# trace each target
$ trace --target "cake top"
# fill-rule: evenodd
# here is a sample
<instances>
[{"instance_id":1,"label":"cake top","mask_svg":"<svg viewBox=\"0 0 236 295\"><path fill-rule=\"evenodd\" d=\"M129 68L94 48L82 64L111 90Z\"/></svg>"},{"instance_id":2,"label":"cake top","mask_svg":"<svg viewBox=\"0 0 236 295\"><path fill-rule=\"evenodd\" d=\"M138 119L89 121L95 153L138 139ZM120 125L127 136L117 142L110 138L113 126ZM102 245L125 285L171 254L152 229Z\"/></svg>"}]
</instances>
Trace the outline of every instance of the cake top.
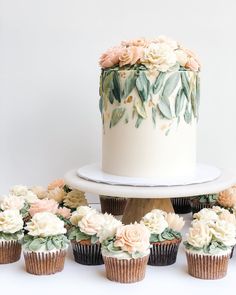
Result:
<instances>
[{"instance_id":1,"label":"cake top","mask_svg":"<svg viewBox=\"0 0 236 295\"><path fill-rule=\"evenodd\" d=\"M187 70L196 72L200 71L200 63L195 53L180 44L174 40L164 36L160 36L154 39L147 39L143 38L123 41L118 45L109 49L104 53L102 55L99 62L102 69L112 68L133 69L139 68L142 69L155 70L162 72L181 70Z\"/></svg>"}]
</instances>

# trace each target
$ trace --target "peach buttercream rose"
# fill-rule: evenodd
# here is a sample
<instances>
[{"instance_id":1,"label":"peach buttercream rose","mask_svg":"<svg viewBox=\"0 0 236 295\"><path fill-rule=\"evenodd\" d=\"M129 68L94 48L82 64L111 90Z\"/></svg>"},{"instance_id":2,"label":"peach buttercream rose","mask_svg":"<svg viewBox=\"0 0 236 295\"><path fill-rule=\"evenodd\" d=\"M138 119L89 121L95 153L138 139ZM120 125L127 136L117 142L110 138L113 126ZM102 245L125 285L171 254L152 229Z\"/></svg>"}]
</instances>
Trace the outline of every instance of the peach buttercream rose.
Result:
<instances>
[{"instance_id":1,"label":"peach buttercream rose","mask_svg":"<svg viewBox=\"0 0 236 295\"><path fill-rule=\"evenodd\" d=\"M186 68L188 69L196 72L200 70L200 62L198 58L194 52L186 48L182 48L187 55L188 57L188 59L185 65L185 69Z\"/></svg>"},{"instance_id":2,"label":"peach buttercream rose","mask_svg":"<svg viewBox=\"0 0 236 295\"><path fill-rule=\"evenodd\" d=\"M127 252L131 254L137 252L145 253L149 248L150 246L149 240L150 236L150 233L148 229L142 224L135 223L135 224L126 225L122 226L117 229L116 238L114 245L116 247L120 247L122 250Z\"/></svg>"},{"instance_id":3,"label":"peach buttercream rose","mask_svg":"<svg viewBox=\"0 0 236 295\"><path fill-rule=\"evenodd\" d=\"M59 207L56 212L56 214L61 216L66 219L69 219L71 216L71 210L69 208L63 207Z\"/></svg>"},{"instance_id":4,"label":"peach buttercream rose","mask_svg":"<svg viewBox=\"0 0 236 295\"><path fill-rule=\"evenodd\" d=\"M129 46L131 47L123 48L119 57L119 63L120 67L124 66L125 65L132 65L136 63L142 58L143 54L143 48L141 47L133 46Z\"/></svg>"},{"instance_id":5,"label":"peach buttercream rose","mask_svg":"<svg viewBox=\"0 0 236 295\"><path fill-rule=\"evenodd\" d=\"M48 191L48 190L41 186L34 186L30 189L35 195L36 193L36 195L39 199L43 199L47 197Z\"/></svg>"},{"instance_id":6,"label":"peach buttercream rose","mask_svg":"<svg viewBox=\"0 0 236 295\"><path fill-rule=\"evenodd\" d=\"M79 227L81 232L83 232L88 235L96 235L101 229L104 222L104 218L102 214L98 213L91 213L93 214L88 214L83 217L78 223L78 227Z\"/></svg>"},{"instance_id":7,"label":"peach buttercream rose","mask_svg":"<svg viewBox=\"0 0 236 295\"><path fill-rule=\"evenodd\" d=\"M58 208L58 204L55 200L51 199L44 199L40 200L37 200L39 201L32 203L29 210L29 214L33 217L36 213L43 212L50 212L55 214L56 213Z\"/></svg>"},{"instance_id":8,"label":"peach buttercream rose","mask_svg":"<svg viewBox=\"0 0 236 295\"><path fill-rule=\"evenodd\" d=\"M178 215L174 213L168 213L165 218L166 222L167 220L168 226L168 227L176 231L181 231L185 223L184 219Z\"/></svg>"},{"instance_id":9,"label":"peach buttercream rose","mask_svg":"<svg viewBox=\"0 0 236 295\"><path fill-rule=\"evenodd\" d=\"M61 188L63 188L65 185L65 183L63 179L57 179L52 182L48 184L48 190L52 190L58 187Z\"/></svg>"},{"instance_id":10,"label":"peach buttercream rose","mask_svg":"<svg viewBox=\"0 0 236 295\"><path fill-rule=\"evenodd\" d=\"M61 203L64 199L66 195L65 191L61 188L57 187L53 189L48 191L47 196L48 199L52 199L59 203Z\"/></svg>"},{"instance_id":11,"label":"peach buttercream rose","mask_svg":"<svg viewBox=\"0 0 236 295\"><path fill-rule=\"evenodd\" d=\"M127 47L131 46L146 47L150 44L150 41L144 38L136 38L138 39L133 39L125 41L123 41L122 40L121 45Z\"/></svg>"},{"instance_id":12,"label":"peach buttercream rose","mask_svg":"<svg viewBox=\"0 0 236 295\"><path fill-rule=\"evenodd\" d=\"M217 201L220 205L224 207L228 207L230 208L236 206L236 185L235 185L231 187L230 188L223 191L219 193L219 195L217 199Z\"/></svg>"},{"instance_id":13,"label":"peach buttercream rose","mask_svg":"<svg viewBox=\"0 0 236 295\"><path fill-rule=\"evenodd\" d=\"M122 49L122 47L118 46L111 48L106 51L106 52L102 54L100 58L99 63L102 68L108 68L113 66L119 63L119 59Z\"/></svg>"}]
</instances>

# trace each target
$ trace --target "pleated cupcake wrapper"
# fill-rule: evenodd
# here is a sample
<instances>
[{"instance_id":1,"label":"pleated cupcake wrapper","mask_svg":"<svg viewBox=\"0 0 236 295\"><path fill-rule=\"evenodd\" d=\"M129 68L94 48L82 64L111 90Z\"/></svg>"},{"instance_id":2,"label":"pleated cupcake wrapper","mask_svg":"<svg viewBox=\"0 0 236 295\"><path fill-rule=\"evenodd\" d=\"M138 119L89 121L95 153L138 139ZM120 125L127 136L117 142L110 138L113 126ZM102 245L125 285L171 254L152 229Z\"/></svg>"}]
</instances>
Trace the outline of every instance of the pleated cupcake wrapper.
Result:
<instances>
[{"instance_id":1,"label":"pleated cupcake wrapper","mask_svg":"<svg viewBox=\"0 0 236 295\"><path fill-rule=\"evenodd\" d=\"M227 272L228 264L230 253L229 254L221 255L211 255L197 254L186 251L186 254L188 266L188 273L192 276L201 279L211 280L220 279L226 276Z\"/></svg>"},{"instance_id":2,"label":"pleated cupcake wrapper","mask_svg":"<svg viewBox=\"0 0 236 295\"><path fill-rule=\"evenodd\" d=\"M25 265L26 269L27 272L36 275L49 275L54 274L63 270L65 261L66 254L67 250L57 250L59 251L51 252L24 252Z\"/></svg>"},{"instance_id":3,"label":"pleated cupcake wrapper","mask_svg":"<svg viewBox=\"0 0 236 295\"><path fill-rule=\"evenodd\" d=\"M190 201L190 203L192 210L192 214L197 213L202 209L205 208L211 208L217 204L215 202L209 203L200 203L200 202L198 203L194 201L195 202Z\"/></svg>"},{"instance_id":4,"label":"pleated cupcake wrapper","mask_svg":"<svg viewBox=\"0 0 236 295\"><path fill-rule=\"evenodd\" d=\"M100 265L104 263L103 260L101 252L101 247L100 243L92 244L85 244L78 242L72 241L71 243L72 245L73 253L75 261L80 264L87 265Z\"/></svg>"},{"instance_id":5,"label":"pleated cupcake wrapper","mask_svg":"<svg viewBox=\"0 0 236 295\"><path fill-rule=\"evenodd\" d=\"M21 244L17 241L13 241L0 241L0 264L7 264L15 262L19 260L21 255Z\"/></svg>"},{"instance_id":6,"label":"pleated cupcake wrapper","mask_svg":"<svg viewBox=\"0 0 236 295\"><path fill-rule=\"evenodd\" d=\"M150 250L150 254L148 262L149 265L158 266L164 266L174 264L176 261L179 245L181 243L181 239L177 240L172 241L174 242L167 242L153 243L151 244L152 246Z\"/></svg>"},{"instance_id":7,"label":"pleated cupcake wrapper","mask_svg":"<svg viewBox=\"0 0 236 295\"><path fill-rule=\"evenodd\" d=\"M103 256L104 262L105 263L106 275L109 280L121 283L134 283L140 281L144 279L149 255L146 256L141 258L133 259L119 259L112 257Z\"/></svg>"},{"instance_id":8,"label":"pleated cupcake wrapper","mask_svg":"<svg viewBox=\"0 0 236 295\"><path fill-rule=\"evenodd\" d=\"M183 214L191 212L191 207L189 201L190 198L188 197L184 197L186 198L173 198L171 199L172 203L175 213L179 214Z\"/></svg>"},{"instance_id":9,"label":"pleated cupcake wrapper","mask_svg":"<svg viewBox=\"0 0 236 295\"><path fill-rule=\"evenodd\" d=\"M124 211L125 207L127 203L127 199L125 198L110 197L106 196L101 196L100 194L100 198L101 208L102 213L106 213L114 215L122 215Z\"/></svg>"}]
</instances>

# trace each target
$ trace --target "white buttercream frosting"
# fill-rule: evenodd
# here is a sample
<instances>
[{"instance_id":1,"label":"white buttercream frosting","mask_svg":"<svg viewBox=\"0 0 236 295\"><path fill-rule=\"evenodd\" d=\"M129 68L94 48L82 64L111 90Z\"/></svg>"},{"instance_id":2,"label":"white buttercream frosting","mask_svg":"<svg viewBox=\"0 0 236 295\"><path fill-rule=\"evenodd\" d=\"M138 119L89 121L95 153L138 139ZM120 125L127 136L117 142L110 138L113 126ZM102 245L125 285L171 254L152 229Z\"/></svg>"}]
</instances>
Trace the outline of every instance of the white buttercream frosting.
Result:
<instances>
[{"instance_id":1,"label":"white buttercream frosting","mask_svg":"<svg viewBox=\"0 0 236 295\"><path fill-rule=\"evenodd\" d=\"M6 194L6 196L2 196L0 199L0 206L1 210L5 210L12 209L20 210L24 207L25 201L24 199L17 196L11 195L7 196Z\"/></svg>"},{"instance_id":2,"label":"white buttercream frosting","mask_svg":"<svg viewBox=\"0 0 236 295\"><path fill-rule=\"evenodd\" d=\"M23 220L18 210L6 210L2 212L0 212L0 232L9 233L9 234L13 234L23 229Z\"/></svg>"},{"instance_id":3,"label":"white buttercream frosting","mask_svg":"<svg viewBox=\"0 0 236 295\"><path fill-rule=\"evenodd\" d=\"M113 216L110 214L105 213L103 216L103 222L102 226L97 235L99 237L99 241L102 243L106 239L114 237L119 226L120 227L122 224L122 222L118 220Z\"/></svg>"}]
</instances>

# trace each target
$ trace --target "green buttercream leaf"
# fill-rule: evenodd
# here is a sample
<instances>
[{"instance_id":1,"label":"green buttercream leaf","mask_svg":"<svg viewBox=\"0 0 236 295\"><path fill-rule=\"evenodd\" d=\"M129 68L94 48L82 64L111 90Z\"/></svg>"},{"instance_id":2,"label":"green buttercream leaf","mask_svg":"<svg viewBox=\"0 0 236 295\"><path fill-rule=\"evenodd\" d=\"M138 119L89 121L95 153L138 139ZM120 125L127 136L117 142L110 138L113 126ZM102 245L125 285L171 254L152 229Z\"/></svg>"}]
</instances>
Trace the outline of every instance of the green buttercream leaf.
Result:
<instances>
[{"instance_id":1,"label":"green buttercream leaf","mask_svg":"<svg viewBox=\"0 0 236 295\"><path fill-rule=\"evenodd\" d=\"M125 80L123 95L124 98L126 98L132 91L135 87L136 85L136 80L138 75L136 71L131 71L130 74Z\"/></svg>"},{"instance_id":2,"label":"green buttercream leaf","mask_svg":"<svg viewBox=\"0 0 236 295\"><path fill-rule=\"evenodd\" d=\"M119 73L118 71L114 71L113 78L113 86L112 93L115 99L120 103L121 101L121 89L120 84ZM110 99L110 101L112 105L113 101L112 99L112 103Z\"/></svg>"},{"instance_id":3,"label":"green buttercream leaf","mask_svg":"<svg viewBox=\"0 0 236 295\"><path fill-rule=\"evenodd\" d=\"M189 100L190 94L190 87L189 83L188 72L186 71L182 71L181 74L182 88L185 95L188 100Z\"/></svg>"},{"instance_id":4,"label":"green buttercream leaf","mask_svg":"<svg viewBox=\"0 0 236 295\"><path fill-rule=\"evenodd\" d=\"M158 92L162 89L164 80L165 79L166 73L162 72L160 72L155 81L153 85L152 86L152 90L154 94L160 93Z\"/></svg>"},{"instance_id":5,"label":"green buttercream leaf","mask_svg":"<svg viewBox=\"0 0 236 295\"><path fill-rule=\"evenodd\" d=\"M199 74L196 74L196 96L195 98L196 102L197 114L199 114L200 98L200 79Z\"/></svg>"},{"instance_id":6,"label":"green buttercream leaf","mask_svg":"<svg viewBox=\"0 0 236 295\"><path fill-rule=\"evenodd\" d=\"M140 97L142 101L147 101L150 94L150 82L147 78L145 72L141 71L139 74L138 78L136 80L136 87Z\"/></svg>"},{"instance_id":7,"label":"green buttercream leaf","mask_svg":"<svg viewBox=\"0 0 236 295\"><path fill-rule=\"evenodd\" d=\"M164 88L162 93L162 97L166 99L168 99L176 88L180 80L180 73L178 72L173 73L171 76L169 76L165 83Z\"/></svg>"},{"instance_id":8,"label":"green buttercream leaf","mask_svg":"<svg viewBox=\"0 0 236 295\"><path fill-rule=\"evenodd\" d=\"M178 117L183 108L185 99L184 93L183 93L182 89L178 91L175 102L175 113L176 117Z\"/></svg>"},{"instance_id":9,"label":"green buttercream leaf","mask_svg":"<svg viewBox=\"0 0 236 295\"><path fill-rule=\"evenodd\" d=\"M142 118L146 118L147 116L146 109L145 109L143 101L138 97L135 100L134 105L135 109L137 112Z\"/></svg>"},{"instance_id":10,"label":"green buttercream leaf","mask_svg":"<svg viewBox=\"0 0 236 295\"><path fill-rule=\"evenodd\" d=\"M157 111L157 108L156 107L152 107L152 119L154 127L156 126Z\"/></svg>"},{"instance_id":11,"label":"green buttercream leaf","mask_svg":"<svg viewBox=\"0 0 236 295\"><path fill-rule=\"evenodd\" d=\"M54 245L51 239L50 239L46 241L46 250L48 250L49 251L54 249Z\"/></svg>"},{"instance_id":12,"label":"green buttercream leaf","mask_svg":"<svg viewBox=\"0 0 236 295\"><path fill-rule=\"evenodd\" d=\"M192 114L190 111L189 113L188 106L187 104L186 107L184 115L184 119L187 124L190 124L192 119Z\"/></svg>"},{"instance_id":13,"label":"green buttercream leaf","mask_svg":"<svg viewBox=\"0 0 236 295\"><path fill-rule=\"evenodd\" d=\"M150 238L150 242L152 243L159 242L167 241L175 239L181 239L182 237L180 232L174 231L174 230L170 228L166 228L161 234L151 234Z\"/></svg>"},{"instance_id":14,"label":"green buttercream leaf","mask_svg":"<svg viewBox=\"0 0 236 295\"><path fill-rule=\"evenodd\" d=\"M172 114L170 106L170 102L169 102L168 98L161 97L157 103L158 106L160 111L165 118L168 119L173 119Z\"/></svg>"},{"instance_id":15,"label":"green buttercream leaf","mask_svg":"<svg viewBox=\"0 0 236 295\"><path fill-rule=\"evenodd\" d=\"M136 128L140 128L139 127L143 120L143 117L139 115L138 116L135 126Z\"/></svg>"},{"instance_id":16,"label":"green buttercream leaf","mask_svg":"<svg viewBox=\"0 0 236 295\"><path fill-rule=\"evenodd\" d=\"M92 235L94 236L91 236L91 242L92 244L96 244L98 241L99 240L97 236L96 235Z\"/></svg>"},{"instance_id":17,"label":"green buttercream leaf","mask_svg":"<svg viewBox=\"0 0 236 295\"><path fill-rule=\"evenodd\" d=\"M37 251L41 248L43 243L42 242L40 238L38 239L39 238L35 239L29 244L29 250L33 251Z\"/></svg>"},{"instance_id":18,"label":"green buttercream leaf","mask_svg":"<svg viewBox=\"0 0 236 295\"><path fill-rule=\"evenodd\" d=\"M102 97L100 97L99 102L99 108L101 115L103 111L103 101Z\"/></svg>"},{"instance_id":19,"label":"green buttercream leaf","mask_svg":"<svg viewBox=\"0 0 236 295\"><path fill-rule=\"evenodd\" d=\"M81 230L77 227L74 227L74 226L69 230L68 235L68 239L70 240L74 240L78 242L82 240L90 240L91 236L88 235L80 231Z\"/></svg>"},{"instance_id":20,"label":"green buttercream leaf","mask_svg":"<svg viewBox=\"0 0 236 295\"><path fill-rule=\"evenodd\" d=\"M126 110L125 108L121 107L114 109L112 112L110 124L110 128L115 126L120 121L124 114Z\"/></svg>"}]
</instances>

